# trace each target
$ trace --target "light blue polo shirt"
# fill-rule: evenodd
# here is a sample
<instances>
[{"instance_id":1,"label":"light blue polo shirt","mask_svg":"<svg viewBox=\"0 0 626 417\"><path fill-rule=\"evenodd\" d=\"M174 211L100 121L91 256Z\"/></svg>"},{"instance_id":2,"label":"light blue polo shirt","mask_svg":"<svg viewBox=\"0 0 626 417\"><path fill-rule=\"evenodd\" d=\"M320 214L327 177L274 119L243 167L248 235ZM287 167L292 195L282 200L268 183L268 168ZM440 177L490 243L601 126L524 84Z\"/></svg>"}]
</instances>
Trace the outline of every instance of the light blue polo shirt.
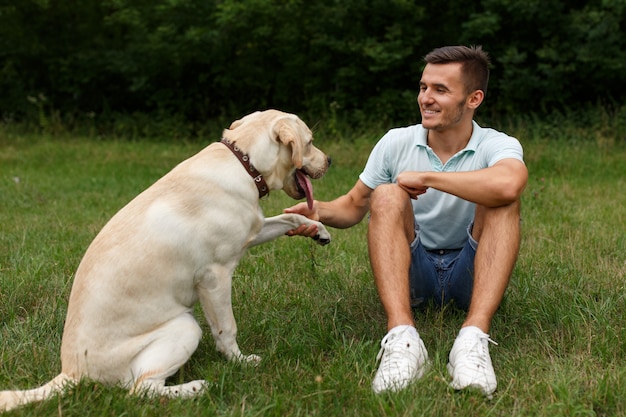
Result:
<instances>
[{"instance_id":1,"label":"light blue polo shirt","mask_svg":"<svg viewBox=\"0 0 626 417\"><path fill-rule=\"evenodd\" d=\"M373 189L382 184L395 183L399 174L406 171L462 172L488 168L503 159L512 158L523 161L523 150L518 140L494 129L480 127L477 123L473 121L473 132L467 146L448 160L444 165L427 143L427 130L420 124L402 128L393 129L386 133L375 146L371 153L364 169L359 178L367 186ZM416 222L420 228L420 239L426 249L457 249L463 247L467 240L467 227L474 218L475 204L446 193L430 188L416 200L412 200Z\"/></svg>"}]
</instances>

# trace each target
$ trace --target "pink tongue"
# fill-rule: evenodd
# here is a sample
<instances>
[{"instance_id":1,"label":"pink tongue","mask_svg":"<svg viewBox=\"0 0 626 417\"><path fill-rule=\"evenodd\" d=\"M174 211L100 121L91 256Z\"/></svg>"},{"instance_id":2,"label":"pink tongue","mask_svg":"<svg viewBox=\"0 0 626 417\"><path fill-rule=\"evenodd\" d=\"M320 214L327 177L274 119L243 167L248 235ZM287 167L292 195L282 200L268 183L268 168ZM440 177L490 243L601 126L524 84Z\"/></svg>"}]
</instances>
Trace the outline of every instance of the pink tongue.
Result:
<instances>
[{"instance_id":1,"label":"pink tongue","mask_svg":"<svg viewBox=\"0 0 626 417\"><path fill-rule=\"evenodd\" d=\"M296 177L299 185L305 193L307 204L309 209L312 209L313 205L313 196L312 185L307 175L300 170L296 170Z\"/></svg>"}]
</instances>

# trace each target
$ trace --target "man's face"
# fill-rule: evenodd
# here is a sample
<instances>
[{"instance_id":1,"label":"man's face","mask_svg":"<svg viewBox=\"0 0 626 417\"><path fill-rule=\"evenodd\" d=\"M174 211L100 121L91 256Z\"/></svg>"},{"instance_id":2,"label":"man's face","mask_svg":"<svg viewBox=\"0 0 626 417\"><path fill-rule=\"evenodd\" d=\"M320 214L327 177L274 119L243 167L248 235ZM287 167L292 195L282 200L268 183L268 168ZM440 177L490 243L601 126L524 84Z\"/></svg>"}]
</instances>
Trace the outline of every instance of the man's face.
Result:
<instances>
[{"instance_id":1,"label":"man's face","mask_svg":"<svg viewBox=\"0 0 626 417\"><path fill-rule=\"evenodd\" d=\"M453 128L468 116L473 118L473 114L467 106L468 97L462 79L460 63L451 63L447 64L427 64L422 74L420 85L420 91L417 99L422 117L422 124L426 129L443 130Z\"/></svg>"}]
</instances>

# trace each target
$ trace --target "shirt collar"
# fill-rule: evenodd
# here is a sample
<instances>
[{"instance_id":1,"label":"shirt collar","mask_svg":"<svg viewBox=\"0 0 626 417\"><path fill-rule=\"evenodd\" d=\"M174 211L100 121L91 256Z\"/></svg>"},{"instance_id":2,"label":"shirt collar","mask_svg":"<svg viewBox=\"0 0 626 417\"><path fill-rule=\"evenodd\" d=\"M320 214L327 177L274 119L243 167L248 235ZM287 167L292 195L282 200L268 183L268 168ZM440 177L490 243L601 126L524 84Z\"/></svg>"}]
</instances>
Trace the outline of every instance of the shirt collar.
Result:
<instances>
[{"instance_id":1,"label":"shirt collar","mask_svg":"<svg viewBox=\"0 0 626 417\"><path fill-rule=\"evenodd\" d=\"M472 121L473 127L472 134L468 143L464 149L460 152L469 151L475 152L478 146L481 139L481 135L480 131L483 129L474 121ZM428 130L426 129L420 124L420 128L419 132L417 136L417 141L416 145L420 147L428 148L427 138Z\"/></svg>"}]
</instances>

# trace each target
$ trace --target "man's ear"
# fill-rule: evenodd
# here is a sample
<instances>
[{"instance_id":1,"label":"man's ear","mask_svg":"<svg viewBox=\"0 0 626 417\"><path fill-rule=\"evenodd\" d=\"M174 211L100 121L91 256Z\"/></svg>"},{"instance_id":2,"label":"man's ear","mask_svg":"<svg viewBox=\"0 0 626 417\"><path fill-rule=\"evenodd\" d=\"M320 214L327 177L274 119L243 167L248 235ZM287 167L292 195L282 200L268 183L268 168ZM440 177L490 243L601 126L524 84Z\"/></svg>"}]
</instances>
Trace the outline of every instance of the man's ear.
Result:
<instances>
[{"instance_id":1,"label":"man's ear","mask_svg":"<svg viewBox=\"0 0 626 417\"><path fill-rule=\"evenodd\" d=\"M291 147L292 153L292 161L294 166L299 169L302 168L303 162L303 154L302 141L299 137L290 120L286 119L282 119L276 122L274 129L277 139L280 142Z\"/></svg>"},{"instance_id":2,"label":"man's ear","mask_svg":"<svg viewBox=\"0 0 626 417\"><path fill-rule=\"evenodd\" d=\"M477 109L483 101L484 99L484 91L480 90L476 90L471 93L470 94L467 99L467 105L472 109Z\"/></svg>"}]
</instances>

